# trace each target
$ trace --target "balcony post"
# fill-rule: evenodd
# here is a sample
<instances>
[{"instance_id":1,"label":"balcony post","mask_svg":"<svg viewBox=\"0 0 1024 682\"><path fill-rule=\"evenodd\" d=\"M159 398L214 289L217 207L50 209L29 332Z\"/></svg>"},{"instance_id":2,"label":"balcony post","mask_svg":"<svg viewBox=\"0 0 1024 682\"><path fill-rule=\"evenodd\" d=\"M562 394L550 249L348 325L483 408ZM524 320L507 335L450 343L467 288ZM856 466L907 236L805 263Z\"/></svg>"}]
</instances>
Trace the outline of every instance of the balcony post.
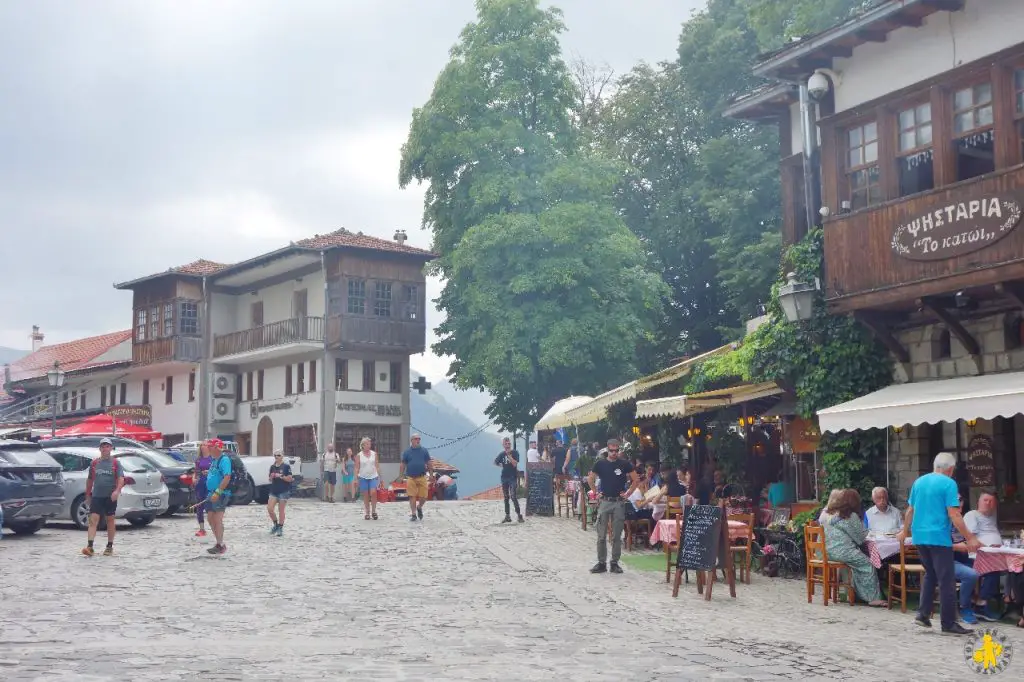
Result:
<instances>
[{"instance_id":1,"label":"balcony post","mask_svg":"<svg viewBox=\"0 0 1024 682\"><path fill-rule=\"evenodd\" d=\"M213 355L214 347L214 339L210 320L212 311L212 293L208 284L207 277L204 276L202 282L202 302L199 321L200 329L199 388L199 402L195 438L204 439L209 435L211 426L210 413L212 396L210 376L210 359Z\"/></svg>"}]
</instances>

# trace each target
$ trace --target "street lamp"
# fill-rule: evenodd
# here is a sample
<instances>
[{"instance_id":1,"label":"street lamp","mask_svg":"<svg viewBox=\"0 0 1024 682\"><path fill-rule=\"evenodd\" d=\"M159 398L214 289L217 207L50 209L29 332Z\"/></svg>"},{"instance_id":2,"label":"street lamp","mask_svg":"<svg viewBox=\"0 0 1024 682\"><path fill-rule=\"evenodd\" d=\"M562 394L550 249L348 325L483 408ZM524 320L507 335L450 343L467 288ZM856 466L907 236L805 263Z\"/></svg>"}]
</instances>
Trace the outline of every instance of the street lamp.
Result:
<instances>
[{"instance_id":1,"label":"street lamp","mask_svg":"<svg viewBox=\"0 0 1024 682\"><path fill-rule=\"evenodd\" d=\"M57 403L59 390L64 384L65 376L65 372L60 369L59 361L55 361L53 368L46 373L49 385L53 389L52 394L53 411L51 433L51 437L55 437L57 417Z\"/></svg>"},{"instance_id":2,"label":"street lamp","mask_svg":"<svg viewBox=\"0 0 1024 682\"><path fill-rule=\"evenodd\" d=\"M788 321L792 323L806 321L812 318L814 311L814 295L818 287L817 280L814 286L797 280L796 274L791 272L787 276L787 283L779 288L779 302Z\"/></svg>"}]
</instances>

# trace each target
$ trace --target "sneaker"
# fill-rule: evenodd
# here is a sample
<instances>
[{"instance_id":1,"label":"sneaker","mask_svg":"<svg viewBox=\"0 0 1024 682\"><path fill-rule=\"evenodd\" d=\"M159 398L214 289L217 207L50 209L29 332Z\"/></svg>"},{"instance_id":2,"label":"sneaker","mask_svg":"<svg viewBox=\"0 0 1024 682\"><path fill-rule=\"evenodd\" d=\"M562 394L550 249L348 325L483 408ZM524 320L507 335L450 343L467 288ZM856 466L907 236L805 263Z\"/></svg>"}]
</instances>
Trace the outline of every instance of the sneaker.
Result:
<instances>
[{"instance_id":1,"label":"sneaker","mask_svg":"<svg viewBox=\"0 0 1024 682\"><path fill-rule=\"evenodd\" d=\"M275 528L275 533L277 537L283 537L283 526L279 525Z\"/></svg>"},{"instance_id":2,"label":"sneaker","mask_svg":"<svg viewBox=\"0 0 1024 682\"><path fill-rule=\"evenodd\" d=\"M199 529L195 534L196 537L205 537L207 534L205 530L203 529Z\"/></svg>"},{"instance_id":3,"label":"sneaker","mask_svg":"<svg viewBox=\"0 0 1024 682\"><path fill-rule=\"evenodd\" d=\"M942 634L965 635L970 635L974 633L974 630L965 628L958 623L954 623L951 627L942 629Z\"/></svg>"},{"instance_id":4,"label":"sneaker","mask_svg":"<svg viewBox=\"0 0 1024 682\"><path fill-rule=\"evenodd\" d=\"M215 545L207 549L207 552L212 555L223 554L227 547L223 547L220 545L215 544Z\"/></svg>"},{"instance_id":5,"label":"sneaker","mask_svg":"<svg viewBox=\"0 0 1024 682\"><path fill-rule=\"evenodd\" d=\"M921 615L917 615L913 621L918 625L927 628L931 628L932 624L930 618Z\"/></svg>"},{"instance_id":6,"label":"sneaker","mask_svg":"<svg viewBox=\"0 0 1024 682\"><path fill-rule=\"evenodd\" d=\"M417 519L417 515L413 514L411 515L410 516L410 520L411 522L415 522L419 519Z\"/></svg>"},{"instance_id":7,"label":"sneaker","mask_svg":"<svg viewBox=\"0 0 1024 682\"><path fill-rule=\"evenodd\" d=\"M620 574L624 572L617 562L612 562L610 565L610 572L613 573Z\"/></svg>"},{"instance_id":8,"label":"sneaker","mask_svg":"<svg viewBox=\"0 0 1024 682\"><path fill-rule=\"evenodd\" d=\"M417 510L417 515L420 520L422 520L424 516L422 507L418 507Z\"/></svg>"},{"instance_id":9,"label":"sneaker","mask_svg":"<svg viewBox=\"0 0 1024 682\"><path fill-rule=\"evenodd\" d=\"M93 556L94 554L94 549L91 547L87 546L81 550L81 552L84 556L89 557Z\"/></svg>"},{"instance_id":10,"label":"sneaker","mask_svg":"<svg viewBox=\"0 0 1024 682\"><path fill-rule=\"evenodd\" d=\"M978 621L973 609L969 608L962 608L960 611L960 620L970 625L976 625Z\"/></svg>"},{"instance_id":11,"label":"sneaker","mask_svg":"<svg viewBox=\"0 0 1024 682\"><path fill-rule=\"evenodd\" d=\"M598 563L590 569L590 573L596 574L601 573L605 573L608 569L604 563Z\"/></svg>"},{"instance_id":12,"label":"sneaker","mask_svg":"<svg viewBox=\"0 0 1024 682\"><path fill-rule=\"evenodd\" d=\"M509 517L511 516L505 516L501 523L511 523L512 521L513 520Z\"/></svg>"},{"instance_id":13,"label":"sneaker","mask_svg":"<svg viewBox=\"0 0 1024 682\"><path fill-rule=\"evenodd\" d=\"M977 618L990 622L997 622L1001 620L1002 616L993 608L987 605L984 609L977 613Z\"/></svg>"},{"instance_id":14,"label":"sneaker","mask_svg":"<svg viewBox=\"0 0 1024 682\"><path fill-rule=\"evenodd\" d=\"M270 531L271 536L272 535L276 535L279 528L279 525L275 523Z\"/></svg>"},{"instance_id":15,"label":"sneaker","mask_svg":"<svg viewBox=\"0 0 1024 682\"><path fill-rule=\"evenodd\" d=\"M112 556L113 554L113 547L109 545L104 549L103 554L105 556Z\"/></svg>"},{"instance_id":16,"label":"sneaker","mask_svg":"<svg viewBox=\"0 0 1024 682\"><path fill-rule=\"evenodd\" d=\"M524 523L525 521L525 519L521 513L519 516L518 514L518 522L520 523Z\"/></svg>"}]
</instances>

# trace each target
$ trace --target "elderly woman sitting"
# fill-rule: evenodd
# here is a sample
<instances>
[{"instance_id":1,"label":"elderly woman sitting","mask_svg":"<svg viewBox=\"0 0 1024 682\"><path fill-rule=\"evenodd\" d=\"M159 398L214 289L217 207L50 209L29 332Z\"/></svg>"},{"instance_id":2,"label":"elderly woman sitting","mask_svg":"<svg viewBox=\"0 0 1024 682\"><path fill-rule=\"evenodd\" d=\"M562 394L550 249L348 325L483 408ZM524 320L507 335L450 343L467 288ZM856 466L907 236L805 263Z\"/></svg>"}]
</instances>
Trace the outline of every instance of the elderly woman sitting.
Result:
<instances>
[{"instance_id":1,"label":"elderly woman sitting","mask_svg":"<svg viewBox=\"0 0 1024 682\"><path fill-rule=\"evenodd\" d=\"M846 489L833 499L831 495L823 525L826 549L830 560L840 561L848 565L852 572L852 579L856 595L873 607L885 606L886 602L882 598L877 574L868 557L860 548L866 541L867 531L861 519L861 500L856 490Z\"/></svg>"}]
</instances>

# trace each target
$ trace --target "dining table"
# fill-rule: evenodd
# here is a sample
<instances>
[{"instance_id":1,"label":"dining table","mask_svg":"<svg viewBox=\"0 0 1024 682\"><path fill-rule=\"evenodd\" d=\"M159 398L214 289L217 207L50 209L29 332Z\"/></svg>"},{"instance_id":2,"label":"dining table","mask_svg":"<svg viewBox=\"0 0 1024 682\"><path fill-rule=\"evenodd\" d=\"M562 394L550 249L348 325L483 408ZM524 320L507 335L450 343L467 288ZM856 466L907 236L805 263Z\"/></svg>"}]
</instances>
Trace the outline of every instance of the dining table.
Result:
<instances>
[{"instance_id":1,"label":"dining table","mask_svg":"<svg viewBox=\"0 0 1024 682\"><path fill-rule=\"evenodd\" d=\"M1024 572L1024 548L1018 547L999 546L997 547L981 547L974 556L973 568L980 575L998 572L1006 572L1019 573Z\"/></svg>"},{"instance_id":2,"label":"dining table","mask_svg":"<svg viewBox=\"0 0 1024 682\"><path fill-rule=\"evenodd\" d=\"M674 543L678 541L678 531L675 519L663 519L657 523L649 539L649 543L653 545L659 542L668 543ZM728 530L730 540L745 539L750 536L752 531L749 525L740 521L728 520Z\"/></svg>"}]
</instances>

